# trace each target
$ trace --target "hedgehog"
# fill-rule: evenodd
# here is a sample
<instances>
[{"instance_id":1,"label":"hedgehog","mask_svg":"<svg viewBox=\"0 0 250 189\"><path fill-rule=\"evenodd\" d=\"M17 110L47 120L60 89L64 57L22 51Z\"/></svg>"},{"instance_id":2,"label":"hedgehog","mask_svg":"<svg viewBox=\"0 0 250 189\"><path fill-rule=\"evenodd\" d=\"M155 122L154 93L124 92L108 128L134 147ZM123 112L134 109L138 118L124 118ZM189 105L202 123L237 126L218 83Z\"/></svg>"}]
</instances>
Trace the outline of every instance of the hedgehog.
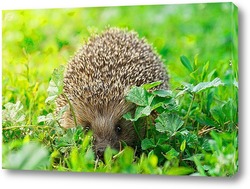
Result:
<instances>
[{"instance_id":1,"label":"hedgehog","mask_svg":"<svg viewBox=\"0 0 250 189\"><path fill-rule=\"evenodd\" d=\"M65 72L63 81L64 85L63 90L64 95L60 95L56 100L57 112L70 102L70 108L63 113L59 122L62 127L67 128L71 128L80 125L86 130L91 130L93 134L93 147L97 157L102 158L105 150L107 146L120 150L123 143L129 146L134 147L138 144L139 138L145 136L145 128L143 125L139 133L135 131L133 122L124 119L123 115L128 112L133 112L136 106L129 102L125 98L126 94L132 86L140 86L143 84L158 81L162 81L161 85L156 88L167 89L169 80L166 68L156 50L147 42L145 38L140 38L137 32L126 29L114 28L107 28L102 33L91 36L69 61Z\"/></svg>"}]
</instances>

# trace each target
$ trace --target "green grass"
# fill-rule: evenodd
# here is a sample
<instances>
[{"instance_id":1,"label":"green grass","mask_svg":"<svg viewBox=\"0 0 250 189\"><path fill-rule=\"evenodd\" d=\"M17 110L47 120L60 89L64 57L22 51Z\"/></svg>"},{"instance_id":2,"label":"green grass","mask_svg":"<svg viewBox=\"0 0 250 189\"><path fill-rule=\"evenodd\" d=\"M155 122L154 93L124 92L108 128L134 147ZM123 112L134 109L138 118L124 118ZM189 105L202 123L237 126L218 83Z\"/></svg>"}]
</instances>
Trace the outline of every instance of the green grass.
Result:
<instances>
[{"instance_id":1,"label":"green grass","mask_svg":"<svg viewBox=\"0 0 250 189\"><path fill-rule=\"evenodd\" d=\"M87 8L67 9L27 10L3 11L2 22L3 39L2 46L2 100L3 118L2 122L3 162L3 168L18 169L96 172L178 175L233 176L238 169L238 34L237 10L232 3L211 4L202 4L151 6ZM146 119L149 127L146 138L141 141L142 153L135 156L135 149L126 146L121 152L108 148L105 152L104 161L96 161L92 148L91 133L85 133L81 127L66 130L60 127L52 113L55 107L52 96L58 94L49 87L54 80L56 87L60 91L62 75L60 71L74 53L88 38L94 32L101 32L106 26L112 26L131 29L137 31L140 37L145 37L156 49L166 64L170 77L170 90L149 92L150 85L132 88L126 99L136 104L137 112L134 116L127 114L123 115L127 119L133 121L135 125L142 119ZM152 100L142 103L136 101L138 97ZM156 119L152 118L152 112L156 112Z\"/></svg>"}]
</instances>

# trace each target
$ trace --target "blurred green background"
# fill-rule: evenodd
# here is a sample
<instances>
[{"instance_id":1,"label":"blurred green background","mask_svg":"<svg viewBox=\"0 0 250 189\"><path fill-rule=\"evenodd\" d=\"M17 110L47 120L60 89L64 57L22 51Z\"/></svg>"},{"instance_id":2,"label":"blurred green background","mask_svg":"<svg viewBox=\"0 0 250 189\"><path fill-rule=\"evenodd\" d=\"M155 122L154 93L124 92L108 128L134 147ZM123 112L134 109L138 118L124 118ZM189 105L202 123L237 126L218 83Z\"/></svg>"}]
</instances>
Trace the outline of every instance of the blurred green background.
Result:
<instances>
[{"instance_id":1,"label":"blurred green background","mask_svg":"<svg viewBox=\"0 0 250 189\"><path fill-rule=\"evenodd\" d=\"M65 65L75 51L79 49L93 32L100 32L108 26L112 26L124 28L137 31L140 37L144 37L154 46L156 50L161 56L169 71L171 88L174 89L180 86L181 83L186 81L188 74L187 70L181 65L180 56L185 55L192 61L197 54L200 62L210 62L209 72L215 68L215 76L219 76L224 81L229 78L237 78L238 69L237 44L237 11L232 3L210 3L208 4L164 5L140 6L102 7L88 8L62 9L26 10L6 10L2 12L2 34L3 38L2 43L2 79L3 103L20 101L27 105L30 113L32 109L39 115L44 108L44 101L47 95L46 92L53 69L62 64Z\"/></svg>"},{"instance_id":2,"label":"blurred green background","mask_svg":"<svg viewBox=\"0 0 250 189\"><path fill-rule=\"evenodd\" d=\"M3 33L2 52L3 60L2 64L3 68L3 94L6 98L4 102L16 97L11 95L11 93L21 87L17 81L26 82L27 73L30 80L37 81L39 85L48 84L49 78L53 70L61 64L66 64L68 60L90 35L94 31L100 32L107 26L113 26L131 29L137 31L140 37L146 37L153 45L162 57L169 70L172 85L175 86L175 82L185 81L185 70L180 65L179 57L184 54L191 59L198 53L200 58L204 62L208 60L216 67L224 72L230 66L229 61L233 58L236 65L238 57L232 57L232 43L237 45L234 39L234 28L232 11L234 7L231 3L212 4L204 4L141 6L110 7L90 8L64 9L28 10L3 11ZM47 86L40 86L38 89L45 90ZM27 68L26 64L29 64L29 74Z\"/></svg>"}]
</instances>

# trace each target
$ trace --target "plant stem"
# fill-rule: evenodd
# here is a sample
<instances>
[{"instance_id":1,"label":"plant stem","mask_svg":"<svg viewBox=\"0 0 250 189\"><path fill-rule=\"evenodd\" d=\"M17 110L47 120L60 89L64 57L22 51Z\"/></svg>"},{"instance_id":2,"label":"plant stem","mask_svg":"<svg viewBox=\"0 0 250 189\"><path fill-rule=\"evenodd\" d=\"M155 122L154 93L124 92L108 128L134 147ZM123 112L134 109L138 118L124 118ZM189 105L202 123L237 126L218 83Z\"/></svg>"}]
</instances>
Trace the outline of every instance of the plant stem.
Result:
<instances>
[{"instance_id":1,"label":"plant stem","mask_svg":"<svg viewBox=\"0 0 250 189\"><path fill-rule=\"evenodd\" d=\"M199 132L199 125L200 125L198 121L197 126L197 132L196 130L197 134L196 132L197 136Z\"/></svg>"},{"instance_id":2,"label":"plant stem","mask_svg":"<svg viewBox=\"0 0 250 189\"><path fill-rule=\"evenodd\" d=\"M192 100L189 106L188 111L185 117L184 116L185 120L184 127L186 127L189 116L191 109L193 105L193 103L195 99L196 96L194 92L193 95Z\"/></svg>"},{"instance_id":3,"label":"plant stem","mask_svg":"<svg viewBox=\"0 0 250 189\"><path fill-rule=\"evenodd\" d=\"M176 149L176 135L174 135L173 138L174 143L173 144L174 149Z\"/></svg>"},{"instance_id":4,"label":"plant stem","mask_svg":"<svg viewBox=\"0 0 250 189\"><path fill-rule=\"evenodd\" d=\"M139 140L142 141L142 139L140 135L137 127L135 123L133 121L133 124L135 131L138 136Z\"/></svg>"},{"instance_id":5,"label":"plant stem","mask_svg":"<svg viewBox=\"0 0 250 189\"><path fill-rule=\"evenodd\" d=\"M40 125L42 126L34 125L25 125L21 126L15 126L5 127L1 129L4 130L9 130L13 129L26 128L32 127L39 128L54 128L52 126L48 126Z\"/></svg>"},{"instance_id":6,"label":"plant stem","mask_svg":"<svg viewBox=\"0 0 250 189\"><path fill-rule=\"evenodd\" d=\"M62 94L66 99L69 104L71 113L72 113L74 122L75 123L75 127L77 127L76 115L75 114L72 104L67 96L67 94L66 96L63 92Z\"/></svg>"}]
</instances>

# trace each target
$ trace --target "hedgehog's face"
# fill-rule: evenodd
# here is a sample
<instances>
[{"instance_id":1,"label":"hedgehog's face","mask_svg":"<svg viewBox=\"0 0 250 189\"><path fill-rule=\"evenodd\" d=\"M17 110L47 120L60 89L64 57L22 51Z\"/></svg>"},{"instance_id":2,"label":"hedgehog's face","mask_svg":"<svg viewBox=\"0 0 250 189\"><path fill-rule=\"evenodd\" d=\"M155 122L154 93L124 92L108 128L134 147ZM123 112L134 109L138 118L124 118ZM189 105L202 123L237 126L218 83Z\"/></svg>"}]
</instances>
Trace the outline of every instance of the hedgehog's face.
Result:
<instances>
[{"instance_id":1,"label":"hedgehog's face","mask_svg":"<svg viewBox=\"0 0 250 189\"><path fill-rule=\"evenodd\" d=\"M94 149L98 158L104 159L103 158L104 152L107 146L120 150L122 147L123 143L130 146L134 146L136 142L137 140L138 142L138 137L135 130L134 129L132 122L124 120L123 118L117 121L112 120L112 118L107 118L103 116L99 117L97 117L92 123L88 122L87 121L84 125L85 130L90 130L93 132L94 142Z\"/></svg>"}]
</instances>

